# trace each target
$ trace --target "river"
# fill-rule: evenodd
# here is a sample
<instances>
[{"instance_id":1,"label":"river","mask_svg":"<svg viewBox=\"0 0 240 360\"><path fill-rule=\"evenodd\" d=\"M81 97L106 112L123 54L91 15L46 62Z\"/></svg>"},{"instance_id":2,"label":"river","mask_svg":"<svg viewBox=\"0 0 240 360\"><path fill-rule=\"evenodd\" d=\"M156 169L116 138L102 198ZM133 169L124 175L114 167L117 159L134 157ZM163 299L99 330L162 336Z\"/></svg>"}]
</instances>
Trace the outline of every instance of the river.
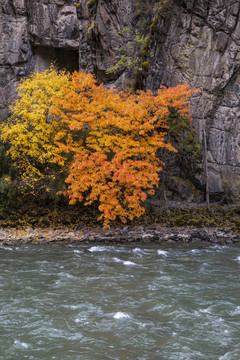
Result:
<instances>
[{"instance_id":1,"label":"river","mask_svg":"<svg viewBox=\"0 0 240 360\"><path fill-rule=\"evenodd\" d=\"M240 360L240 247L216 246L205 248L200 244L162 247L155 244L143 245L96 246L88 245L76 247L30 245L26 246L0 248L0 360L48 360L52 359L63 360L134 360Z\"/></svg>"}]
</instances>

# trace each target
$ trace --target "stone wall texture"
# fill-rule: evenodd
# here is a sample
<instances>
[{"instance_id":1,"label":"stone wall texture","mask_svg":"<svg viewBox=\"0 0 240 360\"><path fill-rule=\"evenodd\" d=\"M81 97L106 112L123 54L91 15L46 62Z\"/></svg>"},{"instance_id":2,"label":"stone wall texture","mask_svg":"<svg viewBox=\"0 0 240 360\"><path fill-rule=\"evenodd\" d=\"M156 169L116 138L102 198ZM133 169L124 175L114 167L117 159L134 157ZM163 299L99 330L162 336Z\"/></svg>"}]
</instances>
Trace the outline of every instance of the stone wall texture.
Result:
<instances>
[{"instance_id":1,"label":"stone wall texture","mask_svg":"<svg viewBox=\"0 0 240 360\"><path fill-rule=\"evenodd\" d=\"M118 62L123 54L134 59L140 58L145 61L145 69L141 71L142 84L154 92L162 85L170 86L186 82L193 88L202 90L192 98L192 109L193 123L196 128L201 142L203 135L203 129L206 129L209 169L210 193L222 193L226 185L237 187L240 169L240 1L232 0L170 0L167 6L161 5L161 1L147 0L84 0L80 1L68 0L1 0L0 9L0 119L7 118L9 105L16 95L15 88L20 79L29 75L31 71L48 67L52 61L58 62L62 67L68 64L71 70L77 69L95 73L99 81L103 81L107 86L122 88L128 84L132 74L129 68L120 67L110 74L105 72ZM148 37L148 46L143 49L137 40L136 30Z\"/></svg>"}]
</instances>

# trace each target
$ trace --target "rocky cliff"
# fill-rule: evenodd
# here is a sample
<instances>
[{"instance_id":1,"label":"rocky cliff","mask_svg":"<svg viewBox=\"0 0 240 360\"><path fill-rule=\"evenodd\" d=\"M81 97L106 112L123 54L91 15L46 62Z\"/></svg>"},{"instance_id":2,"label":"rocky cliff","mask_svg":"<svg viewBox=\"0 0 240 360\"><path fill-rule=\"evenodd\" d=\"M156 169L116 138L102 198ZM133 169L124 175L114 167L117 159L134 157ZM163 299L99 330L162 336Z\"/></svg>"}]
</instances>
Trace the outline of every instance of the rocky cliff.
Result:
<instances>
[{"instance_id":1,"label":"rocky cliff","mask_svg":"<svg viewBox=\"0 0 240 360\"><path fill-rule=\"evenodd\" d=\"M201 89L201 93L197 94L192 101L192 111L194 123L201 141L206 128L209 169L210 192L221 194L226 186L238 196L240 165L240 106L239 102L240 90L240 23L239 19L240 1L232 0L91 0L76 1L72 0L1 0L0 9L0 118L7 117L9 104L15 96L15 88L18 81L37 69L41 70L49 66L51 62L56 62L60 68L66 67L71 71L77 69L95 73L99 81L103 81L107 86L122 88L126 86L148 88L155 92L161 85L171 86L179 83L188 82L191 87Z\"/></svg>"}]
</instances>

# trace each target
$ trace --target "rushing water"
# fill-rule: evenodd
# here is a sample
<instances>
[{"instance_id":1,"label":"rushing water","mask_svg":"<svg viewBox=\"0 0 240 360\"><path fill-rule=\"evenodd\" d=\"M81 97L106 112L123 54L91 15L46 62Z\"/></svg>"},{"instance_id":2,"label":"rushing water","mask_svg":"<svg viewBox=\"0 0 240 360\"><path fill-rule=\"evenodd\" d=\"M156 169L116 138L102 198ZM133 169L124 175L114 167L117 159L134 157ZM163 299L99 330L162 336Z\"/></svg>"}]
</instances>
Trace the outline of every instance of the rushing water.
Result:
<instances>
[{"instance_id":1,"label":"rushing water","mask_svg":"<svg viewBox=\"0 0 240 360\"><path fill-rule=\"evenodd\" d=\"M89 246L78 247L38 246L0 248L0 359L7 360L51 360L103 360L107 359L170 360L240 360L240 247L212 247L208 248L182 246L161 248L156 245L118 246Z\"/></svg>"}]
</instances>

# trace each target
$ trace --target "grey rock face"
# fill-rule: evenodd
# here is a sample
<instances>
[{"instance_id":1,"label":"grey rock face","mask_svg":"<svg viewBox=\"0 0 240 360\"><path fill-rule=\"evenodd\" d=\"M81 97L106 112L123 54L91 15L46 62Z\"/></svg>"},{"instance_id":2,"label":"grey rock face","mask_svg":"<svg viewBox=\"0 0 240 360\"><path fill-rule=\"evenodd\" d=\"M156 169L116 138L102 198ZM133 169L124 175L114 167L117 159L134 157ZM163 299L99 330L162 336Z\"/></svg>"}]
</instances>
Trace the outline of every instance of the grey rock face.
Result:
<instances>
[{"instance_id":1,"label":"grey rock face","mask_svg":"<svg viewBox=\"0 0 240 360\"><path fill-rule=\"evenodd\" d=\"M10 102L14 97L15 93L14 89L16 83L20 77L25 75L29 56L29 46L27 26L27 21L23 1L18 1L10 2L5 0L0 7L0 117L5 117L7 114L7 108Z\"/></svg>"},{"instance_id":2,"label":"grey rock face","mask_svg":"<svg viewBox=\"0 0 240 360\"><path fill-rule=\"evenodd\" d=\"M206 128L208 152L210 188L212 193L221 193L228 182L234 185L240 174L240 23L240 2L233 0L169 0L169 9L156 12L154 8L158 2L154 0L101 0L91 1L91 7L88 6L89 0L76 1L72 0L2 0L0 8L0 119L8 115L8 106L14 97L16 85L21 78L29 75L30 71L46 69L53 60L61 67L68 66L70 70L78 69L95 73L99 81L103 81L107 86L123 88L131 78L129 68L121 67L106 75L106 70L113 67L124 54L148 63L148 68L144 73L144 86L155 92L161 85L170 86L186 82L193 88L202 90L192 98L193 121L201 141L203 134L203 128ZM149 49L136 49L136 28L144 35L149 35ZM139 12L144 12L143 17Z\"/></svg>"},{"instance_id":3,"label":"grey rock face","mask_svg":"<svg viewBox=\"0 0 240 360\"><path fill-rule=\"evenodd\" d=\"M180 1L173 7L170 20L168 18L167 33L165 30L166 20L160 19L158 25L159 35L155 35L155 43L150 52L150 69L147 81L147 87L154 89L158 88L160 84L171 85L186 82L193 88L201 89L201 93L193 98L192 105L192 112L195 125L201 140L204 126L206 128L208 151L210 190L213 194L222 192L226 183L233 182L239 177L240 165L239 129L240 131L239 92L240 70L239 63L240 49L239 45L240 33L239 11L240 3L235 1L222 1L205 0L201 1ZM165 32L165 40L161 43L156 39Z\"/></svg>"},{"instance_id":4,"label":"grey rock face","mask_svg":"<svg viewBox=\"0 0 240 360\"><path fill-rule=\"evenodd\" d=\"M79 38L79 22L77 16L76 7L73 1L64 0L1 0L3 1L0 5L0 109L0 119L4 119L8 114L8 106L16 95L16 87L20 79L29 75L31 71L38 70L43 70L49 66L51 62L57 62L62 67L66 67L70 64L70 70L79 69L78 60Z\"/></svg>"}]
</instances>

